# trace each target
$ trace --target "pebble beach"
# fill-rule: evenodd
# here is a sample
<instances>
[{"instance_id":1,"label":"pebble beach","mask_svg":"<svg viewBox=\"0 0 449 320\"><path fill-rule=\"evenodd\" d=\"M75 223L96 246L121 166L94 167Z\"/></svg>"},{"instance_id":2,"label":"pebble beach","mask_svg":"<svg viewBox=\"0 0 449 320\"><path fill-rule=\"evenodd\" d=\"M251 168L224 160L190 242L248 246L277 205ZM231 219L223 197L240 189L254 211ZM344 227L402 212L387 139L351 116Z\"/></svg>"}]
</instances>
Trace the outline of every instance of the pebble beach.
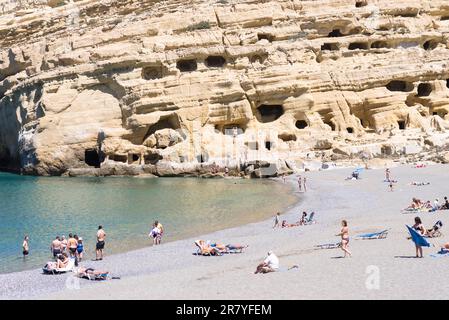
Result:
<instances>
[{"instance_id":1,"label":"pebble beach","mask_svg":"<svg viewBox=\"0 0 449 320\"><path fill-rule=\"evenodd\" d=\"M281 219L293 223L299 220L302 211L315 212L316 224L286 228L273 228L273 219L266 220L187 239L165 243L161 245L108 256L102 261L83 261L81 265L107 271L121 279L98 282L75 278L71 273L53 276L42 274L41 269L0 275L0 299L232 299L446 299L449 295L449 283L441 280L449 264L449 256L434 256L442 243L449 241L446 223L449 219L449 210L444 210L433 212L404 214L400 211L411 203L412 196L426 201L449 196L447 184L449 173L446 165L433 165L422 168L416 168L410 164L391 168L393 178L398 180L392 193L384 179L384 169L362 170L361 180L344 180L353 172L351 168L322 171L306 172L308 191L300 193L297 188L297 174L286 177L286 183L292 184L292 192L301 200L281 215ZM415 259L415 248L409 237L405 224L412 225L415 216L420 216L425 227L430 229L437 220L443 221L442 236L428 240L436 247L424 248L424 259ZM250 245L243 253L211 257L197 256L192 254L196 249L193 242L197 239L211 240L222 243L237 243ZM342 218L348 221L351 239L349 247L353 254L352 258L342 258L343 252L339 249L316 249L316 245L337 242ZM269 250L273 250L280 260L281 267L278 272L266 274L254 274L255 268ZM384 230L389 229L388 238L376 240L356 240L356 235ZM424 186L412 186L411 181L431 182ZM290 270L286 269L294 264L300 267Z\"/></svg>"}]
</instances>

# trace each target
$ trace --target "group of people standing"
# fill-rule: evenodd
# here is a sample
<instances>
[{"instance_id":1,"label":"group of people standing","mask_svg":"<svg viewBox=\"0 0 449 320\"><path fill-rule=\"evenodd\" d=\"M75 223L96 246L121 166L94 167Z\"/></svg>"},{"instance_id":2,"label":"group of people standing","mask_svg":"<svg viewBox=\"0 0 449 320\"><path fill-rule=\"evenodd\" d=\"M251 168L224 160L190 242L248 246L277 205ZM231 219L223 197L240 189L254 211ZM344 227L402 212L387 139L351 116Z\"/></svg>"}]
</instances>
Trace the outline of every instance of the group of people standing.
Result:
<instances>
[{"instance_id":1,"label":"group of people standing","mask_svg":"<svg viewBox=\"0 0 449 320\"><path fill-rule=\"evenodd\" d=\"M150 231L149 236L151 238L153 238L153 245L160 245L161 243L161 241L164 231L163 225L156 220L153 224L152 226L152 230Z\"/></svg>"},{"instance_id":2,"label":"group of people standing","mask_svg":"<svg viewBox=\"0 0 449 320\"><path fill-rule=\"evenodd\" d=\"M84 249L83 238L75 234L69 233L68 238L64 236L56 236L54 240L51 242L50 249L52 254L54 258L58 258L61 255L65 255L68 257L76 258L78 262L81 261L83 257Z\"/></svg>"}]
</instances>

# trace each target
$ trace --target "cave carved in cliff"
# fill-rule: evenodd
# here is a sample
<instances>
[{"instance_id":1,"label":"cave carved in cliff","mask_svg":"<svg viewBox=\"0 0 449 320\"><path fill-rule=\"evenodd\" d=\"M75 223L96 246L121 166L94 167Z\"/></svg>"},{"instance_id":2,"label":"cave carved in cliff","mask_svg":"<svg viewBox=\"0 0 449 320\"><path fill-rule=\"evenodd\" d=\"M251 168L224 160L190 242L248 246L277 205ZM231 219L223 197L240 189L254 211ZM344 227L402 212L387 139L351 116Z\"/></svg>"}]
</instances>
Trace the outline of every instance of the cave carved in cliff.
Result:
<instances>
[{"instance_id":1,"label":"cave carved in cliff","mask_svg":"<svg viewBox=\"0 0 449 320\"><path fill-rule=\"evenodd\" d=\"M262 105L261 105L257 108L256 117L258 121L263 123L272 122L276 120L281 117L284 113L284 110L282 105L272 105L264 104Z\"/></svg>"}]
</instances>

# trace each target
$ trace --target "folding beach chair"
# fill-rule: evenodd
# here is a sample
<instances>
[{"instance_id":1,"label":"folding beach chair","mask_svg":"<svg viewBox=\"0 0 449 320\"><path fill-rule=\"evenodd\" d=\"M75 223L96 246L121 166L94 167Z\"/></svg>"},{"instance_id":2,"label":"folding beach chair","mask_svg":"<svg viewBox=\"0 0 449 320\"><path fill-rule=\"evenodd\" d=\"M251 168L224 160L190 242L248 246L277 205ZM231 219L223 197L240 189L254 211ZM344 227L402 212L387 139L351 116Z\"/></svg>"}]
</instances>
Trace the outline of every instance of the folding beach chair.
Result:
<instances>
[{"instance_id":1,"label":"folding beach chair","mask_svg":"<svg viewBox=\"0 0 449 320\"><path fill-rule=\"evenodd\" d=\"M314 246L314 248L319 249L333 249L340 248L341 246L341 242L336 242L338 243L332 243L317 245Z\"/></svg>"},{"instance_id":2,"label":"folding beach chair","mask_svg":"<svg viewBox=\"0 0 449 320\"><path fill-rule=\"evenodd\" d=\"M431 229L427 230L427 237L432 238L440 237L442 236L441 229L443 225L443 223L439 220L438 220Z\"/></svg>"},{"instance_id":3,"label":"folding beach chair","mask_svg":"<svg viewBox=\"0 0 449 320\"><path fill-rule=\"evenodd\" d=\"M387 237L389 230L390 229L388 229L380 232L364 234L356 236L356 239L366 240L377 239L384 239Z\"/></svg>"},{"instance_id":4,"label":"folding beach chair","mask_svg":"<svg viewBox=\"0 0 449 320\"><path fill-rule=\"evenodd\" d=\"M69 260L67 266L64 268L50 268L48 264L42 269L45 274L60 274L73 271L75 267L75 258L69 258Z\"/></svg>"},{"instance_id":5,"label":"folding beach chair","mask_svg":"<svg viewBox=\"0 0 449 320\"><path fill-rule=\"evenodd\" d=\"M315 212L312 212L309 217L310 218L306 218L305 224L307 225L316 223L316 221L314 219Z\"/></svg>"},{"instance_id":6,"label":"folding beach chair","mask_svg":"<svg viewBox=\"0 0 449 320\"><path fill-rule=\"evenodd\" d=\"M412 241L417 245L423 247L431 247L432 245L421 235L415 230L409 226L407 225L406 224L407 229L408 229L411 236Z\"/></svg>"}]
</instances>

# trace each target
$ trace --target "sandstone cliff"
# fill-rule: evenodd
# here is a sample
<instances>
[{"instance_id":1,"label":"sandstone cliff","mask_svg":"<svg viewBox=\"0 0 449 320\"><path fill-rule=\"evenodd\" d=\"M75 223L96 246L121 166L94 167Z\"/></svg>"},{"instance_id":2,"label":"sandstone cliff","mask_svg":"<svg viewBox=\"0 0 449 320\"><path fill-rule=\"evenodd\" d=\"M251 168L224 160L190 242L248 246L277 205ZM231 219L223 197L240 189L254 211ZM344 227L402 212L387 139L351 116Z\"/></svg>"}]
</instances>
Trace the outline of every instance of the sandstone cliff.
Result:
<instances>
[{"instance_id":1,"label":"sandstone cliff","mask_svg":"<svg viewBox=\"0 0 449 320\"><path fill-rule=\"evenodd\" d=\"M0 0L0 167L18 169L30 174L57 175L66 173L127 174L149 173L167 175L201 172L214 163L261 176L256 167L269 167L272 175L281 170L294 170L303 159L343 160L358 157L397 157L429 152L431 156L447 147L449 123L449 2L442 0L417 0L401 1L379 0L238 0L162 0L85 0L72 2L59 0Z\"/></svg>"}]
</instances>

